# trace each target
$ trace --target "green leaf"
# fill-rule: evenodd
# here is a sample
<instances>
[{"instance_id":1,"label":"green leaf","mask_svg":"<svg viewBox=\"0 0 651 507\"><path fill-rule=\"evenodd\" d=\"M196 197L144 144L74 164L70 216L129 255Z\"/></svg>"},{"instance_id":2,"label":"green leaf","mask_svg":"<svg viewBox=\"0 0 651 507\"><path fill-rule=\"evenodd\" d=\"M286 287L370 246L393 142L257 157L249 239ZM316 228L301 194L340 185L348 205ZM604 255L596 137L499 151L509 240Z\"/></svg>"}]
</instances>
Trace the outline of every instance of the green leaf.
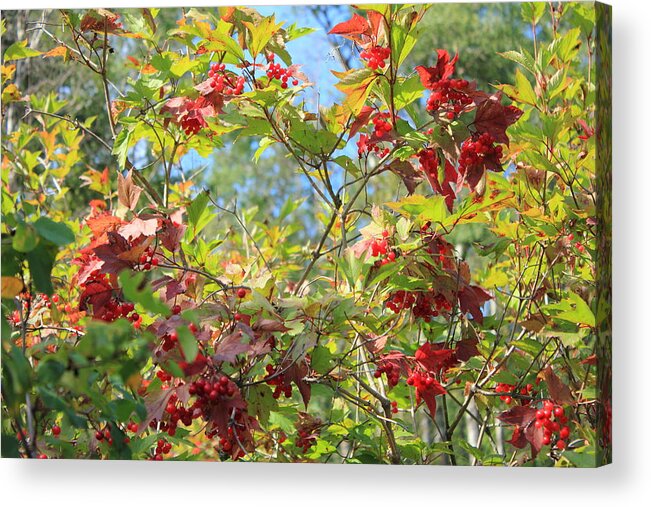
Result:
<instances>
[{"instance_id":1,"label":"green leaf","mask_svg":"<svg viewBox=\"0 0 651 507\"><path fill-rule=\"evenodd\" d=\"M283 24L282 22L277 24L275 21L275 15L263 18L263 20L256 24L249 22L244 22L251 34L251 41L248 47L250 52L254 59L265 47L270 40L276 33Z\"/></svg>"},{"instance_id":2,"label":"green leaf","mask_svg":"<svg viewBox=\"0 0 651 507\"><path fill-rule=\"evenodd\" d=\"M197 66L200 62L197 60L191 60L188 56L184 56L184 57L178 60L171 65L170 71L174 76L179 77L183 76L187 72Z\"/></svg>"},{"instance_id":3,"label":"green leaf","mask_svg":"<svg viewBox=\"0 0 651 507\"><path fill-rule=\"evenodd\" d=\"M544 14L547 7L546 2L526 2L521 5L521 13L522 17L526 22L536 24L538 23Z\"/></svg>"},{"instance_id":4,"label":"green leaf","mask_svg":"<svg viewBox=\"0 0 651 507\"><path fill-rule=\"evenodd\" d=\"M530 82L522 72L518 69L516 69L515 81L519 100L532 105L536 105L536 95L534 90Z\"/></svg>"},{"instance_id":5,"label":"green leaf","mask_svg":"<svg viewBox=\"0 0 651 507\"><path fill-rule=\"evenodd\" d=\"M46 217L40 217L34 224L34 226L40 236L44 239L59 246L64 246L73 242L74 242L75 238L73 231L65 224L60 222L56 222Z\"/></svg>"},{"instance_id":6,"label":"green leaf","mask_svg":"<svg viewBox=\"0 0 651 507\"><path fill-rule=\"evenodd\" d=\"M5 62L13 60L17 60L37 56L43 53L34 49L27 47L28 40L23 41L18 41L13 44L5 51L4 56L4 60Z\"/></svg>"},{"instance_id":7,"label":"green leaf","mask_svg":"<svg viewBox=\"0 0 651 507\"><path fill-rule=\"evenodd\" d=\"M16 227L12 242L13 249L18 252L25 253L32 251L39 243L39 237L34 226L23 222L19 222Z\"/></svg>"},{"instance_id":8,"label":"green leaf","mask_svg":"<svg viewBox=\"0 0 651 507\"><path fill-rule=\"evenodd\" d=\"M329 349L323 346L316 346L310 355L311 361L311 366L317 373L324 374L328 372L332 368L333 362L333 356Z\"/></svg>"},{"instance_id":9,"label":"green leaf","mask_svg":"<svg viewBox=\"0 0 651 507\"><path fill-rule=\"evenodd\" d=\"M112 152L117 158L120 169L125 169L126 162L128 155L129 146L134 127L133 125L129 125L123 127L117 135L114 143Z\"/></svg>"},{"instance_id":10,"label":"green leaf","mask_svg":"<svg viewBox=\"0 0 651 507\"><path fill-rule=\"evenodd\" d=\"M208 206L210 200L207 192L201 192L195 197L187 208L188 222L191 227L187 230L192 234L192 238L196 237L212 220L215 216L211 211Z\"/></svg>"},{"instance_id":11,"label":"green leaf","mask_svg":"<svg viewBox=\"0 0 651 507\"><path fill-rule=\"evenodd\" d=\"M132 302L140 304L146 311L166 317L170 315L170 310L168 306L157 299L154 295L152 290L144 284L145 273L141 272L133 272L129 270L124 270L119 276L119 282L124 294L125 298Z\"/></svg>"},{"instance_id":12,"label":"green leaf","mask_svg":"<svg viewBox=\"0 0 651 507\"><path fill-rule=\"evenodd\" d=\"M178 336L178 340L181 346L181 349L185 358L187 362L192 362L196 357L199 350L197 340L193 333L186 327L184 326L177 329Z\"/></svg>"},{"instance_id":13,"label":"green leaf","mask_svg":"<svg viewBox=\"0 0 651 507\"><path fill-rule=\"evenodd\" d=\"M594 328L595 324L595 318L593 313L588 304L576 293L569 293L569 302L572 309L567 311L562 312L556 315L555 318L579 324L584 324Z\"/></svg>"},{"instance_id":14,"label":"green leaf","mask_svg":"<svg viewBox=\"0 0 651 507\"><path fill-rule=\"evenodd\" d=\"M260 423L264 426L268 426L269 422L271 411L278 409L278 404L272 395L272 391L267 385L261 384L249 386L246 398L248 405L248 411L250 415L257 418Z\"/></svg>"},{"instance_id":15,"label":"green leaf","mask_svg":"<svg viewBox=\"0 0 651 507\"><path fill-rule=\"evenodd\" d=\"M51 280L51 273L56 255L56 248L53 246L41 244L27 254L27 259L31 276L36 290L51 296L53 292L53 288Z\"/></svg>"}]
</instances>

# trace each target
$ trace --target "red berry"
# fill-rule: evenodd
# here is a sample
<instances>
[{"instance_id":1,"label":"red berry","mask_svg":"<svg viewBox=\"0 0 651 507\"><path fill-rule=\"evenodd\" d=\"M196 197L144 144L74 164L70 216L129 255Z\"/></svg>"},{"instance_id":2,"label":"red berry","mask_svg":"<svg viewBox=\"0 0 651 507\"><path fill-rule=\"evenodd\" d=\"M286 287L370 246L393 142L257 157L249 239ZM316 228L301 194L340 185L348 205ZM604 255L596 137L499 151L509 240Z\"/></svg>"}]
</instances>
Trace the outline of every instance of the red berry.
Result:
<instances>
[{"instance_id":1,"label":"red berry","mask_svg":"<svg viewBox=\"0 0 651 507\"><path fill-rule=\"evenodd\" d=\"M566 442L563 440L559 440L556 442L556 446L559 450L563 450L566 446Z\"/></svg>"},{"instance_id":2,"label":"red berry","mask_svg":"<svg viewBox=\"0 0 651 507\"><path fill-rule=\"evenodd\" d=\"M58 425L54 425L51 430L53 435L56 436L60 435L61 431L61 429Z\"/></svg>"},{"instance_id":3,"label":"red berry","mask_svg":"<svg viewBox=\"0 0 651 507\"><path fill-rule=\"evenodd\" d=\"M178 315L181 311L181 306L177 304L172 307L172 312L174 315Z\"/></svg>"},{"instance_id":4,"label":"red berry","mask_svg":"<svg viewBox=\"0 0 651 507\"><path fill-rule=\"evenodd\" d=\"M245 297L246 297L247 291L246 293L246 289L242 288L239 288L237 291L237 297L241 299Z\"/></svg>"}]
</instances>

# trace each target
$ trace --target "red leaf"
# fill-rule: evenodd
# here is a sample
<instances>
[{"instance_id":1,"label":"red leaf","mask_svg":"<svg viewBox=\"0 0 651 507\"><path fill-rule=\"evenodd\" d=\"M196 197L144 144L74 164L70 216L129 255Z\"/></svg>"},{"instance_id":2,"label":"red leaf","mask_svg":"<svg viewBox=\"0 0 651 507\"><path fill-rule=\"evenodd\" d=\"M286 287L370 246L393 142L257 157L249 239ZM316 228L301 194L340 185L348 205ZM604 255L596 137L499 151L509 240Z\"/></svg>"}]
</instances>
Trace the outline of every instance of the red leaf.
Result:
<instances>
[{"instance_id":1,"label":"red leaf","mask_svg":"<svg viewBox=\"0 0 651 507\"><path fill-rule=\"evenodd\" d=\"M561 381L559 377L555 374L549 365L542 373L547 385L550 396L555 403L563 405L564 404L573 404L574 400L570 388Z\"/></svg>"},{"instance_id":2,"label":"red leaf","mask_svg":"<svg viewBox=\"0 0 651 507\"><path fill-rule=\"evenodd\" d=\"M472 357L479 355L477 347L478 340L475 338L470 338L457 342L455 349L455 353L458 360L463 362L467 361Z\"/></svg>"},{"instance_id":3,"label":"red leaf","mask_svg":"<svg viewBox=\"0 0 651 507\"><path fill-rule=\"evenodd\" d=\"M249 341L249 337L245 337L245 336L241 329L236 331L220 340L215 346L215 353L212 357L214 362L220 362L225 361L231 363L236 362L238 353L239 354L248 352L251 348Z\"/></svg>"},{"instance_id":4,"label":"red leaf","mask_svg":"<svg viewBox=\"0 0 651 507\"><path fill-rule=\"evenodd\" d=\"M428 372L437 374L442 370L446 370L457 362L456 361L453 349L444 349L438 344L433 345L428 342L419 347L414 356L417 362L421 364Z\"/></svg>"},{"instance_id":5,"label":"red leaf","mask_svg":"<svg viewBox=\"0 0 651 507\"><path fill-rule=\"evenodd\" d=\"M484 303L492 298L492 296L484 291L480 286L468 286L461 289L458 294L459 303L461 310L465 313L470 313L474 319L481 324L483 321L483 315L481 311L481 307Z\"/></svg>"},{"instance_id":6,"label":"red leaf","mask_svg":"<svg viewBox=\"0 0 651 507\"><path fill-rule=\"evenodd\" d=\"M425 402L429 410L431 418L434 419L436 415L436 411L437 405L436 400L436 396L446 394L447 392L443 386L439 382L432 378L433 382L429 385L423 385L417 388L417 397Z\"/></svg>"},{"instance_id":7,"label":"red leaf","mask_svg":"<svg viewBox=\"0 0 651 507\"><path fill-rule=\"evenodd\" d=\"M403 353L395 350L383 355L379 358L377 362L378 366L381 366L389 364L400 369L400 373L404 376L408 375L411 369L409 365L409 358Z\"/></svg>"},{"instance_id":8,"label":"red leaf","mask_svg":"<svg viewBox=\"0 0 651 507\"><path fill-rule=\"evenodd\" d=\"M327 34L338 35L354 40L359 40L359 35L371 35L371 28L368 21L360 15L355 13L352 18L344 22L337 24Z\"/></svg>"},{"instance_id":9,"label":"red leaf","mask_svg":"<svg viewBox=\"0 0 651 507\"><path fill-rule=\"evenodd\" d=\"M535 420L536 408L528 406L518 406L513 407L497 416L499 420L508 424L515 425L525 429L529 424Z\"/></svg>"},{"instance_id":10,"label":"red leaf","mask_svg":"<svg viewBox=\"0 0 651 507\"><path fill-rule=\"evenodd\" d=\"M518 120L523 113L521 110L513 106L503 106L501 103L501 92L490 96L478 105L474 122L472 122L479 133L489 133L497 142L509 145L509 140L506 134L506 129Z\"/></svg>"},{"instance_id":11,"label":"red leaf","mask_svg":"<svg viewBox=\"0 0 651 507\"><path fill-rule=\"evenodd\" d=\"M416 188L422 182L422 173L415 168L409 161L402 161L396 159L386 166L386 168L401 178L407 190L409 195L413 194Z\"/></svg>"},{"instance_id":12,"label":"red leaf","mask_svg":"<svg viewBox=\"0 0 651 507\"><path fill-rule=\"evenodd\" d=\"M302 397L306 409L311 396L311 385L304 380L309 375L309 366L306 359L302 358L288 365L286 361L282 364L280 369L284 371L285 381L286 383L293 382L297 387Z\"/></svg>"},{"instance_id":13,"label":"red leaf","mask_svg":"<svg viewBox=\"0 0 651 507\"><path fill-rule=\"evenodd\" d=\"M456 63L458 59L458 54L451 60L449 53L443 49L437 49L437 63L435 67L431 67L417 66L416 69L421 79L423 86L428 89L432 89L435 83L441 80L449 78L454 72Z\"/></svg>"},{"instance_id":14,"label":"red leaf","mask_svg":"<svg viewBox=\"0 0 651 507\"><path fill-rule=\"evenodd\" d=\"M375 109L371 107L366 105L362 107L362 108L351 125L349 133L349 138L352 138L361 128L367 124L374 110Z\"/></svg>"}]
</instances>

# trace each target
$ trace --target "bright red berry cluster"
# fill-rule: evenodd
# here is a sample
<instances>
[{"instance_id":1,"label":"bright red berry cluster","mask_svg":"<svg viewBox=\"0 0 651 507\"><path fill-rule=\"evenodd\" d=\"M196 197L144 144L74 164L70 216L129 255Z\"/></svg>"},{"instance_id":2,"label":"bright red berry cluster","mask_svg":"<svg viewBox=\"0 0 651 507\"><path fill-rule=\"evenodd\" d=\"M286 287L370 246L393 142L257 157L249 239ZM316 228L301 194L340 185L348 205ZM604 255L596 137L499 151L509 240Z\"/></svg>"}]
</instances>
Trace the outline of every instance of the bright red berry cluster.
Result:
<instances>
[{"instance_id":1,"label":"bright red berry cluster","mask_svg":"<svg viewBox=\"0 0 651 507\"><path fill-rule=\"evenodd\" d=\"M279 63L274 63L275 54L271 54L267 57L270 62L266 74L270 81L275 80L281 80L281 88L286 89L288 86L288 82L290 78L292 78L293 71L289 68L283 69ZM296 87L299 83L299 81L295 76L292 80L292 85Z\"/></svg>"},{"instance_id":2,"label":"bright red berry cluster","mask_svg":"<svg viewBox=\"0 0 651 507\"><path fill-rule=\"evenodd\" d=\"M290 398L292 395L292 388L291 384L286 382L285 376L283 373L279 373L277 368L272 365L266 365L267 376L265 379L266 383L271 386L276 386L272 396L274 399L278 399L284 392L285 398Z\"/></svg>"},{"instance_id":3,"label":"bright red berry cluster","mask_svg":"<svg viewBox=\"0 0 651 507\"><path fill-rule=\"evenodd\" d=\"M468 81L461 79L443 79L433 84L432 93L428 99L427 104L427 109L431 114L440 113L444 113L448 120L452 120L467 107L473 103L472 97L468 94L469 90L469 85Z\"/></svg>"},{"instance_id":4,"label":"bright red berry cluster","mask_svg":"<svg viewBox=\"0 0 651 507\"><path fill-rule=\"evenodd\" d=\"M504 383L498 383L495 389L495 393L511 393L515 392L515 385L508 384ZM533 384L528 384L519 390L520 395L533 395ZM512 396L508 394L503 394L505 395L500 396L500 400L504 401L508 405L512 403ZM529 400L523 400L523 405L529 404Z\"/></svg>"},{"instance_id":5,"label":"bright red berry cluster","mask_svg":"<svg viewBox=\"0 0 651 507\"><path fill-rule=\"evenodd\" d=\"M388 383L391 388L397 385L399 381L401 371L400 366L392 362L385 361L378 364L376 371L374 373L375 378L380 378L382 374L386 374Z\"/></svg>"},{"instance_id":6,"label":"bright red berry cluster","mask_svg":"<svg viewBox=\"0 0 651 507\"><path fill-rule=\"evenodd\" d=\"M391 411L393 414L397 414L398 412L397 401L392 401L391 404Z\"/></svg>"},{"instance_id":7,"label":"bright red berry cluster","mask_svg":"<svg viewBox=\"0 0 651 507\"><path fill-rule=\"evenodd\" d=\"M484 133L476 138L468 138L463 144L461 148L461 154L459 160L459 168L460 172L465 173L470 167L487 163L495 164L499 164L503 154L502 146L495 144L495 140L489 133Z\"/></svg>"},{"instance_id":8,"label":"bright red berry cluster","mask_svg":"<svg viewBox=\"0 0 651 507\"><path fill-rule=\"evenodd\" d=\"M390 56L391 52L390 48L386 47L379 46L375 46L361 52L360 57L368 62L368 67L376 71L379 68L384 68L386 65L386 61Z\"/></svg>"},{"instance_id":9,"label":"bright red berry cluster","mask_svg":"<svg viewBox=\"0 0 651 507\"><path fill-rule=\"evenodd\" d=\"M211 66L208 74L211 79L210 83L213 89L217 92L226 95L241 95L243 91L245 83L245 78L242 76L236 77L233 73L225 73L226 65L222 63L216 63Z\"/></svg>"},{"instance_id":10,"label":"bright red berry cluster","mask_svg":"<svg viewBox=\"0 0 651 507\"><path fill-rule=\"evenodd\" d=\"M420 403L425 396L430 395L445 394L446 392L442 385L433 377L427 373L419 371L413 371L406 381L408 385L415 387L416 391L416 402Z\"/></svg>"},{"instance_id":11,"label":"bright red berry cluster","mask_svg":"<svg viewBox=\"0 0 651 507\"><path fill-rule=\"evenodd\" d=\"M372 257L382 257L375 262L375 266L379 267L394 261L397 256L396 251L389 249L389 243L388 238L390 233L386 229L382 233L382 238L377 238L370 244Z\"/></svg>"},{"instance_id":12,"label":"bright red berry cluster","mask_svg":"<svg viewBox=\"0 0 651 507\"><path fill-rule=\"evenodd\" d=\"M143 254L139 257L139 263L142 269L146 271L150 270L153 267L158 266L160 260L156 257L154 257L154 251L151 247L147 247Z\"/></svg>"},{"instance_id":13,"label":"bright red berry cluster","mask_svg":"<svg viewBox=\"0 0 651 507\"><path fill-rule=\"evenodd\" d=\"M441 294L436 294L432 291L410 292L400 290L391 294L386 303L387 307L396 313L406 309L411 309L415 318L421 318L427 322L443 313L451 311L452 307L451 303Z\"/></svg>"},{"instance_id":14,"label":"bright red berry cluster","mask_svg":"<svg viewBox=\"0 0 651 507\"><path fill-rule=\"evenodd\" d=\"M419 151L417 155L421 169L425 173L432 178L439 180L438 175L439 159L435 150L431 148L427 148Z\"/></svg>"},{"instance_id":15,"label":"bright red berry cluster","mask_svg":"<svg viewBox=\"0 0 651 507\"><path fill-rule=\"evenodd\" d=\"M171 452L172 444L163 439L159 439L157 442L157 446L155 450L154 457L153 455L152 460L159 461L163 460L163 455Z\"/></svg>"},{"instance_id":16,"label":"bright red berry cluster","mask_svg":"<svg viewBox=\"0 0 651 507\"><path fill-rule=\"evenodd\" d=\"M391 131L393 127L389 121L386 120L390 118L390 113L379 113L373 117L372 121L374 129L374 136L378 138L382 138L385 134Z\"/></svg>"},{"instance_id":17,"label":"bright red berry cluster","mask_svg":"<svg viewBox=\"0 0 651 507\"><path fill-rule=\"evenodd\" d=\"M543 440L542 441L543 445L550 445L553 439L555 439L555 447L560 450L564 449L568 438L570 434L570 430L567 424L568 419L565 414L564 407L555 404L548 400L544 400L542 408L536 411L536 419L534 424L536 429L544 428ZM556 439L553 435L557 435Z\"/></svg>"}]
</instances>

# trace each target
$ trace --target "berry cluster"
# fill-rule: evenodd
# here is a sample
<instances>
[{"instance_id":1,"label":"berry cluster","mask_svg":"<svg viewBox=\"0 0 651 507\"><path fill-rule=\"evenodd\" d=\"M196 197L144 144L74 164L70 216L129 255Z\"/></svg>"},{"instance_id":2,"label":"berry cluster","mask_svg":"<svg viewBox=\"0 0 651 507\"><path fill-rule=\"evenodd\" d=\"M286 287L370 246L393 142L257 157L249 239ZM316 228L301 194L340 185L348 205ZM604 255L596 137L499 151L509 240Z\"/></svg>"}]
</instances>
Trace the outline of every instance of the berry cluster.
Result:
<instances>
[{"instance_id":1,"label":"berry cluster","mask_svg":"<svg viewBox=\"0 0 651 507\"><path fill-rule=\"evenodd\" d=\"M211 66L208 74L211 79L210 86L217 92L226 95L241 95L243 91L245 82L245 77L240 76L235 79L235 75L226 73L225 71L226 65L222 63L216 63Z\"/></svg>"},{"instance_id":2,"label":"berry cluster","mask_svg":"<svg viewBox=\"0 0 651 507\"><path fill-rule=\"evenodd\" d=\"M389 121L386 120L390 118L390 113L377 113L372 120L374 130L373 135L378 138L382 138L385 134L391 131L393 127Z\"/></svg>"},{"instance_id":3,"label":"berry cluster","mask_svg":"<svg viewBox=\"0 0 651 507\"><path fill-rule=\"evenodd\" d=\"M465 173L468 168L479 165L483 166L485 162L499 165L501 159L503 154L502 146L496 145L493 137L489 133L484 133L475 139L471 138L467 139L463 144L461 148L461 154L459 160L459 168L460 172Z\"/></svg>"},{"instance_id":4,"label":"berry cluster","mask_svg":"<svg viewBox=\"0 0 651 507\"><path fill-rule=\"evenodd\" d=\"M388 147L381 149L378 143L380 140L373 138L373 139L365 134L360 134L359 140L357 141L358 155L360 158L365 154L375 153L378 157L386 157L390 153L391 149Z\"/></svg>"},{"instance_id":5,"label":"berry cluster","mask_svg":"<svg viewBox=\"0 0 651 507\"><path fill-rule=\"evenodd\" d=\"M390 387L394 387L398 384L400 377L401 370L400 366L392 362L385 361L377 365L377 370L373 373L375 378L380 378L382 374L386 374L388 383Z\"/></svg>"},{"instance_id":6,"label":"berry cluster","mask_svg":"<svg viewBox=\"0 0 651 507\"><path fill-rule=\"evenodd\" d=\"M427 104L427 110L432 114L439 113L444 113L448 120L452 120L467 107L473 103L472 97L468 94L469 90L469 84L467 80L447 79L443 79L433 84L432 93L428 99Z\"/></svg>"},{"instance_id":7,"label":"berry cluster","mask_svg":"<svg viewBox=\"0 0 651 507\"><path fill-rule=\"evenodd\" d=\"M515 385L508 384L504 383L498 383L495 389L495 393L511 393L515 392ZM520 394L532 396L534 391L533 390L533 384L528 384L519 390ZM508 394L503 394L505 395L500 396L500 400L504 401L509 406L512 402L512 396ZM527 405L531 402L527 400L523 400L522 405Z\"/></svg>"},{"instance_id":8,"label":"berry cluster","mask_svg":"<svg viewBox=\"0 0 651 507\"><path fill-rule=\"evenodd\" d=\"M175 348L175 347L178 342L178 334L176 330L173 330L166 334L162 338L162 343L161 347L163 351L167 352Z\"/></svg>"},{"instance_id":9,"label":"berry cluster","mask_svg":"<svg viewBox=\"0 0 651 507\"><path fill-rule=\"evenodd\" d=\"M285 375L282 373L278 373L278 369L272 365L266 365L267 376L265 379L266 383L271 386L275 386L273 394L273 399L278 399L284 392L285 398L290 398L292 395L292 388L291 384L286 382Z\"/></svg>"},{"instance_id":10,"label":"berry cluster","mask_svg":"<svg viewBox=\"0 0 651 507\"><path fill-rule=\"evenodd\" d=\"M106 441L109 445L113 445L113 441L111 433L109 428L107 427L103 430L97 430L95 433L95 439L100 442L102 441Z\"/></svg>"},{"instance_id":11,"label":"berry cluster","mask_svg":"<svg viewBox=\"0 0 651 507\"><path fill-rule=\"evenodd\" d=\"M397 414L398 412L397 401L392 401L391 404L391 410L392 414Z\"/></svg>"},{"instance_id":12,"label":"berry cluster","mask_svg":"<svg viewBox=\"0 0 651 507\"><path fill-rule=\"evenodd\" d=\"M432 318L436 317L443 313L451 311L452 307L451 303L441 294L435 294L431 291L413 292L408 292L403 290L399 290L391 294L386 303L387 307L395 313L399 313L403 310L407 309L411 309L415 318L421 318L426 322L430 322Z\"/></svg>"},{"instance_id":13,"label":"berry cluster","mask_svg":"<svg viewBox=\"0 0 651 507\"><path fill-rule=\"evenodd\" d=\"M439 159L435 150L431 148L421 149L417 154L421 170L427 175L435 180L438 180L438 175Z\"/></svg>"},{"instance_id":14,"label":"berry cluster","mask_svg":"<svg viewBox=\"0 0 651 507\"><path fill-rule=\"evenodd\" d=\"M154 455L151 459L155 461L159 461L163 460L163 455L168 454L171 450L172 444L163 439L159 439L157 442L157 446Z\"/></svg>"},{"instance_id":15,"label":"berry cluster","mask_svg":"<svg viewBox=\"0 0 651 507\"><path fill-rule=\"evenodd\" d=\"M368 67L374 70L381 68L383 69L386 65L386 61L390 56L391 52L390 48L386 47L379 46L375 46L361 52L360 57L368 62Z\"/></svg>"},{"instance_id":16,"label":"berry cluster","mask_svg":"<svg viewBox=\"0 0 651 507\"><path fill-rule=\"evenodd\" d=\"M548 445L551 443L555 433L557 434L555 445L557 449L562 450L566 447L566 442L570 434L570 430L567 424L568 419L562 406L558 405L554 405L551 401L547 400L543 402L543 408L536 410L536 419L534 424L536 429L544 428L543 445Z\"/></svg>"},{"instance_id":17,"label":"berry cluster","mask_svg":"<svg viewBox=\"0 0 651 507\"><path fill-rule=\"evenodd\" d=\"M292 77L292 73L293 73L291 69L282 69L280 63L274 63L275 54L271 54L267 57L270 62L266 74L270 81L275 80L281 80L281 88L286 89L288 86L288 80ZM292 85L297 86L300 82L294 77L292 80Z\"/></svg>"},{"instance_id":18,"label":"berry cluster","mask_svg":"<svg viewBox=\"0 0 651 507\"><path fill-rule=\"evenodd\" d=\"M193 419L200 417L203 413L202 409L203 403L199 399L195 403L188 408L186 408L179 402L177 393L172 393L169 398L164 412L169 415L169 421L159 421L155 419L150 422L150 427L154 429L158 427L160 431L167 432L169 436L175 436L179 422L186 426L191 426Z\"/></svg>"},{"instance_id":19,"label":"berry cluster","mask_svg":"<svg viewBox=\"0 0 651 507\"><path fill-rule=\"evenodd\" d=\"M158 266L160 260L156 257L154 257L154 252L151 247L147 247L143 254L139 257L139 263L143 270L148 271L153 267Z\"/></svg>"},{"instance_id":20,"label":"berry cluster","mask_svg":"<svg viewBox=\"0 0 651 507\"><path fill-rule=\"evenodd\" d=\"M390 250L388 241L389 231L385 230L382 233L382 239L377 238L370 244L372 257L383 257L375 261L375 266L379 267L395 261L397 255L395 250Z\"/></svg>"},{"instance_id":21,"label":"berry cluster","mask_svg":"<svg viewBox=\"0 0 651 507\"><path fill-rule=\"evenodd\" d=\"M442 385L433 377L427 373L419 371L415 371L407 378L407 384L414 387L416 390L416 402L420 403L422 399L432 395L443 394L446 392Z\"/></svg>"}]
</instances>

